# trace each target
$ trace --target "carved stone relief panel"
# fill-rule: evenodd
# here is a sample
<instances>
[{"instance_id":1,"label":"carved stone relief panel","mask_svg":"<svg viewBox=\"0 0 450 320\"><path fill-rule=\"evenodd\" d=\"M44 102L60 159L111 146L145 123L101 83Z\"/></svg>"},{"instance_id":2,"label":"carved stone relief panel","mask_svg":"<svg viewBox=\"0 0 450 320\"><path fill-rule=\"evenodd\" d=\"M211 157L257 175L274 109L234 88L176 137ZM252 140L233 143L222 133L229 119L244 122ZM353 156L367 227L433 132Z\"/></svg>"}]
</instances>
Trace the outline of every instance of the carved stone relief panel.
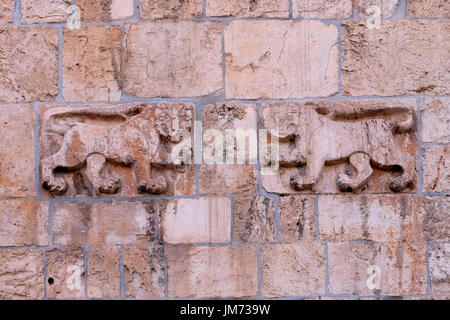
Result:
<instances>
[{"instance_id":1,"label":"carved stone relief panel","mask_svg":"<svg viewBox=\"0 0 450 320\"><path fill-rule=\"evenodd\" d=\"M262 175L262 186L269 192L287 194L301 192L340 193L341 192L410 192L415 190L417 178L416 167L417 144L416 125L416 111L414 107L414 100L404 99L400 100L323 101L316 101L300 103L286 102L262 104L261 109L261 118L263 126L279 138L279 158L280 168L276 175Z\"/></svg>"}]
</instances>

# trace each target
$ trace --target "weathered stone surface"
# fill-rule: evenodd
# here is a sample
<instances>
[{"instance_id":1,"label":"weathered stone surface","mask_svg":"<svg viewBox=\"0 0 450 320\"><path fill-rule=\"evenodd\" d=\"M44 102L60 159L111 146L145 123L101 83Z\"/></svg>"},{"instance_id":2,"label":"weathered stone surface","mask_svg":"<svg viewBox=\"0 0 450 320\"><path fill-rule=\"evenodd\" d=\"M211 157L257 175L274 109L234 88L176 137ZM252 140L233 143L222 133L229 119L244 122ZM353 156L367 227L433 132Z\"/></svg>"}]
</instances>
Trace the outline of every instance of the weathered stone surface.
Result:
<instances>
[{"instance_id":1,"label":"weathered stone surface","mask_svg":"<svg viewBox=\"0 0 450 320\"><path fill-rule=\"evenodd\" d=\"M429 260L431 277L432 291L433 294L442 295L450 295L450 243L443 243L441 244L434 244L430 245L430 251Z\"/></svg>"},{"instance_id":2,"label":"weathered stone surface","mask_svg":"<svg viewBox=\"0 0 450 320\"><path fill-rule=\"evenodd\" d=\"M450 51L446 50L450 45L450 21L383 21L383 28L370 30L366 25L366 21L350 21L343 24L347 29L342 41L343 54L342 71L342 78L343 94L351 96L370 95L391 96L409 94L447 94L450 90L450 75L447 71L450 67Z\"/></svg>"},{"instance_id":3,"label":"weathered stone surface","mask_svg":"<svg viewBox=\"0 0 450 320\"><path fill-rule=\"evenodd\" d=\"M86 22L93 22L102 21L106 22L110 21L127 19L133 17L135 13L134 10L134 0L77 0L76 3L80 9L81 13L81 21Z\"/></svg>"},{"instance_id":4,"label":"weathered stone surface","mask_svg":"<svg viewBox=\"0 0 450 320\"><path fill-rule=\"evenodd\" d=\"M421 114L422 142L450 142L450 98L421 98Z\"/></svg>"},{"instance_id":5,"label":"weathered stone surface","mask_svg":"<svg viewBox=\"0 0 450 320\"><path fill-rule=\"evenodd\" d=\"M87 267L88 271L87 294L88 298L115 298L120 296L120 272L119 268L120 252L120 247L116 246L90 246L88 249L88 258Z\"/></svg>"},{"instance_id":6,"label":"weathered stone surface","mask_svg":"<svg viewBox=\"0 0 450 320\"><path fill-rule=\"evenodd\" d=\"M183 21L177 22L169 21L125 24L125 34L123 39L124 49L122 60L123 92L130 96L151 97L195 97L210 94L222 88L221 23L205 22L200 23Z\"/></svg>"},{"instance_id":7,"label":"weathered stone surface","mask_svg":"<svg viewBox=\"0 0 450 320\"><path fill-rule=\"evenodd\" d=\"M271 242L276 241L275 221L274 212L274 201L272 198L261 196L256 197L242 197L234 198L233 204L234 208L234 241L245 242Z\"/></svg>"},{"instance_id":8,"label":"weathered stone surface","mask_svg":"<svg viewBox=\"0 0 450 320\"><path fill-rule=\"evenodd\" d=\"M44 23L61 22L66 22L68 18L67 9L71 4L70 0L21 0L22 24Z\"/></svg>"},{"instance_id":9,"label":"weathered stone surface","mask_svg":"<svg viewBox=\"0 0 450 320\"><path fill-rule=\"evenodd\" d=\"M12 23L14 9L15 7L15 0L4 0L0 2L0 24L8 24Z\"/></svg>"},{"instance_id":10,"label":"weathered stone surface","mask_svg":"<svg viewBox=\"0 0 450 320\"><path fill-rule=\"evenodd\" d=\"M256 105L252 104L242 104L230 102L228 103L219 103L206 106L203 111L202 120L203 144L203 163L210 164L214 163L221 164L242 164L246 163L257 164L257 118Z\"/></svg>"},{"instance_id":11,"label":"weathered stone surface","mask_svg":"<svg viewBox=\"0 0 450 320\"><path fill-rule=\"evenodd\" d=\"M377 6L380 8L381 18L386 19L390 18L394 13L397 7L398 0L354 0L357 2L358 14L360 18L366 18L372 15L373 13L368 14L367 9L372 6Z\"/></svg>"},{"instance_id":12,"label":"weathered stone surface","mask_svg":"<svg viewBox=\"0 0 450 320\"><path fill-rule=\"evenodd\" d=\"M443 17L450 18L450 2L446 0L408 0L407 4L407 8L406 17L434 17L438 18Z\"/></svg>"},{"instance_id":13,"label":"weathered stone surface","mask_svg":"<svg viewBox=\"0 0 450 320\"><path fill-rule=\"evenodd\" d=\"M261 247L262 279L262 294L266 297L279 297L318 294L325 292L325 265L324 248L322 244L314 242L300 242L293 244L267 245Z\"/></svg>"},{"instance_id":14,"label":"weathered stone surface","mask_svg":"<svg viewBox=\"0 0 450 320\"><path fill-rule=\"evenodd\" d=\"M79 29L64 29L63 58L63 96L68 101L106 101L116 102L120 100L121 96L120 85L120 48L119 44L120 36L120 26L86 26Z\"/></svg>"},{"instance_id":15,"label":"weathered stone surface","mask_svg":"<svg viewBox=\"0 0 450 320\"><path fill-rule=\"evenodd\" d=\"M205 195L241 194L254 194L257 190L257 170L255 165L249 164L214 164L212 165L200 165L200 172L199 180L200 186L200 194Z\"/></svg>"},{"instance_id":16,"label":"weathered stone surface","mask_svg":"<svg viewBox=\"0 0 450 320\"><path fill-rule=\"evenodd\" d=\"M34 127L35 123L34 114L34 108L30 105L22 105L12 104L4 105L0 104L0 189L0 196L5 197L9 196L14 197L25 197L35 195L35 169L34 158L35 146Z\"/></svg>"},{"instance_id":17,"label":"weathered stone surface","mask_svg":"<svg viewBox=\"0 0 450 320\"><path fill-rule=\"evenodd\" d=\"M206 16L227 17L282 17L287 18L289 15L289 0L251 0L247 1L237 0L209 0L206 4Z\"/></svg>"},{"instance_id":18,"label":"weathered stone surface","mask_svg":"<svg viewBox=\"0 0 450 320\"><path fill-rule=\"evenodd\" d=\"M316 238L316 222L314 204L314 198L306 196L288 196L279 198L280 229L280 241L282 242L289 243L301 241L314 241Z\"/></svg>"},{"instance_id":19,"label":"weathered stone surface","mask_svg":"<svg viewBox=\"0 0 450 320\"><path fill-rule=\"evenodd\" d=\"M414 220L416 231L415 239L421 241L450 241L450 196L444 197L420 197L416 198L414 210Z\"/></svg>"},{"instance_id":20,"label":"weathered stone surface","mask_svg":"<svg viewBox=\"0 0 450 320\"><path fill-rule=\"evenodd\" d=\"M0 77L0 101L7 102L40 101L47 101L54 100L58 93L58 36L56 28L43 27L23 28L11 27L9 28L0 28L0 74L8 77Z\"/></svg>"},{"instance_id":21,"label":"weathered stone surface","mask_svg":"<svg viewBox=\"0 0 450 320\"><path fill-rule=\"evenodd\" d=\"M313 1L309 0L293 0L292 2L293 10L292 8L294 18L310 18L333 19L351 18L353 11L352 0L317 0Z\"/></svg>"},{"instance_id":22,"label":"weathered stone surface","mask_svg":"<svg viewBox=\"0 0 450 320\"><path fill-rule=\"evenodd\" d=\"M370 197L365 195L357 196L342 196L319 196L319 206L320 236L322 240L326 240L334 242L344 242L350 240L369 240L383 242L397 242L407 239L412 239L413 235L413 227L412 212L414 204L413 198L406 196L391 196L385 195L379 196L371 195Z\"/></svg>"},{"instance_id":23,"label":"weathered stone surface","mask_svg":"<svg viewBox=\"0 0 450 320\"><path fill-rule=\"evenodd\" d=\"M409 192L415 189L417 177L416 168L417 141L415 121L416 115L414 99L398 100L318 101L302 102L288 102L266 103L261 106L261 118L263 126L275 137L279 137L279 163L280 169L271 175L262 175L262 185L269 192L285 194L311 190L320 193L329 193L357 191L382 192ZM270 153L263 156L262 167L267 167L266 162L278 158Z\"/></svg>"},{"instance_id":24,"label":"weathered stone surface","mask_svg":"<svg viewBox=\"0 0 450 320\"><path fill-rule=\"evenodd\" d=\"M446 192L450 191L450 146L434 145L436 146L430 146L423 148L423 176L424 190L430 192Z\"/></svg>"},{"instance_id":25,"label":"weathered stone surface","mask_svg":"<svg viewBox=\"0 0 450 320\"><path fill-rule=\"evenodd\" d=\"M125 247L123 255L124 272L125 292L127 297L131 297L139 299L152 299L164 297L164 249L162 245L151 245L148 247Z\"/></svg>"},{"instance_id":26,"label":"weathered stone surface","mask_svg":"<svg viewBox=\"0 0 450 320\"><path fill-rule=\"evenodd\" d=\"M140 5L141 19L145 20L168 19L189 19L198 18L202 17L202 0L182 0L184 1L176 0L140 0Z\"/></svg>"},{"instance_id":27,"label":"weathered stone surface","mask_svg":"<svg viewBox=\"0 0 450 320\"><path fill-rule=\"evenodd\" d=\"M169 296L174 297L193 297L197 298L206 297L230 297L237 298L252 297L256 295L258 286L257 273L258 271L256 249L251 246L202 247L183 246L169 246L167 250L168 268Z\"/></svg>"},{"instance_id":28,"label":"weathered stone surface","mask_svg":"<svg viewBox=\"0 0 450 320\"><path fill-rule=\"evenodd\" d=\"M225 29L226 79L226 98L231 99L286 98L331 96L338 92L338 32L336 27L332 25L327 25L319 21L299 21L295 22L281 21L232 21Z\"/></svg>"},{"instance_id":29,"label":"weathered stone surface","mask_svg":"<svg viewBox=\"0 0 450 320\"><path fill-rule=\"evenodd\" d=\"M184 150L192 147L187 139L185 143L170 140L180 130L191 130L195 112L192 104L182 104L178 103L151 105L137 104L121 105L55 106L40 106L40 117L41 184L53 195L88 195L93 196L117 194L123 196L137 196L144 193L179 195L189 195L195 193L195 169L193 165L186 164L188 159L181 163L175 163L175 148L182 150L183 155L189 156ZM55 168L66 168L64 173Z\"/></svg>"},{"instance_id":30,"label":"weathered stone surface","mask_svg":"<svg viewBox=\"0 0 450 320\"><path fill-rule=\"evenodd\" d=\"M18 249L6 249L4 250L0 250L0 299L41 299L44 295L43 270L43 255L42 250Z\"/></svg>"},{"instance_id":31,"label":"weathered stone surface","mask_svg":"<svg viewBox=\"0 0 450 320\"><path fill-rule=\"evenodd\" d=\"M0 200L0 246L46 246L48 243L48 204L42 201L36 200Z\"/></svg>"},{"instance_id":32,"label":"weathered stone surface","mask_svg":"<svg viewBox=\"0 0 450 320\"><path fill-rule=\"evenodd\" d=\"M163 238L166 243L176 244L191 243L222 243L231 241L231 204L230 199L224 198L205 197L198 199L186 199L170 200L165 203L164 209L162 209L163 223Z\"/></svg>"},{"instance_id":33,"label":"weathered stone surface","mask_svg":"<svg viewBox=\"0 0 450 320\"><path fill-rule=\"evenodd\" d=\"M148 239L148 237L159 238L160 234L154 234L155 230L159 233L159 209L156 201L146 203L113 201L104 203L91 203L87 202L77 203L59 203L55 204L52 227L54 243L65 245L75 244L110 245L131 244L141 239Z\"/></svg>"},{"instance_id":34,"label":"weathered stone surface","mask_svg":"<svg viewBox=\"0 0 450 320\"><path fill-rule=\"evenodd\" d=\"M377 295L389 295L393 296L425 294L427 289L426 278L426 244L417 242L411 243L406 242L402 244L367 242L350 242L352 243L328 244L329 266L329 289L332 294ZM369 289L367 283L371 274L368 273L368 266L377 266L380 271L380 284L379 289Z\"/></svg>"},{"instance_id":35,"label":"weathered stone surface","mask_svg":"<svg viewBox=\"0 0 450 320\"><path fill-rule=\"evenodd\" d=\"M67 246L59 249L51 249L47 251L47 298L53 298L72 299L85 297L85 280L84 257L82 248L78 246Z\"/></svg>"}]
</instances>

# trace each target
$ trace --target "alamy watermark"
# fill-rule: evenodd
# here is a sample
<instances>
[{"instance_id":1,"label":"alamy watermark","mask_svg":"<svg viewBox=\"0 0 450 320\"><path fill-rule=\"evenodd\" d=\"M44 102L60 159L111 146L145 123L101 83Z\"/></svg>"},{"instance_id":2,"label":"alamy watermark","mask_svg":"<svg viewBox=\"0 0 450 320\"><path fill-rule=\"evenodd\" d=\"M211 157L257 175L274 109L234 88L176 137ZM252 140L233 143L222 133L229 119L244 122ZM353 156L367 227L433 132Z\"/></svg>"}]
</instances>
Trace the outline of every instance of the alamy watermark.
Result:
<instances>
[{"instance_id":1,"label":"alamy watermark","mask_svg":"<svg viewBox=\"0 0 450 320\"><path fill-rule=\"evenodd\" d=\"M172 138L172 142L179 142L174 147L171 153L171 160L175 165L192 164L257 164L259 156L259 162L261 166L261 173L264 175L273 175L279 170L279 141L276 135L276 130L271 130L271 136L266 128L258 130L252 129L245 130L241 129L227 129L223 130L215 129L209 129L202 133L202 121L195 121L194 126L194 135L193 140L190 131L186 130L178 130ZM260 148L258 152L258 136ZM194 146L193 151L191 147L192 141Z\"/></svg>"}]
</instances>

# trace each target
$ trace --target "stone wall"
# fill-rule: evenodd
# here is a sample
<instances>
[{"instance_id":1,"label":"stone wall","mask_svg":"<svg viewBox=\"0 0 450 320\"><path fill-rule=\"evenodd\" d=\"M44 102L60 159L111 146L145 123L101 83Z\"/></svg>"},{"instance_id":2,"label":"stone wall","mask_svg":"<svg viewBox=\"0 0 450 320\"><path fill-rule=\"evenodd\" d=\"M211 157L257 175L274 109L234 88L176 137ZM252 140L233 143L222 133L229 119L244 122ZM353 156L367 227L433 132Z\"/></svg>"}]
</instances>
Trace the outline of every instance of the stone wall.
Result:
<instances>
[{"instance_id":1,"label":"stone wall","mask_svg":"<svg viewBox=\"0 0 450 320\"><path fill-rule=\"evenodd\" d=\"M442 299L450 296L450 1L445 0L141 0L0 0L0 299L66 299L105 298L122 299L223 298L372 299L398 297L406 299ZM266 134L256 135L260 152L265 138L272 143L265 156L253 161L249 150L242 163L233 162L238 143L233 136L225 152L232 160L226 164L220 150L213 153L223 161L199 161L195 134L213 129L213 136L203 137L203 151L208 150L208 139L227 138L226 133L233 129ZM380 28L369 28L367 8L376 5L382 18ZM274 164L275 141L279 141L279 169L270 175L263 172ZM181 151L184 160L178 163L172 156L181 143L189 148ZM80 13L81 27L67 27ZM182 131L190 134L177 141L173 136Z\"/></svg>"}]
</instances>

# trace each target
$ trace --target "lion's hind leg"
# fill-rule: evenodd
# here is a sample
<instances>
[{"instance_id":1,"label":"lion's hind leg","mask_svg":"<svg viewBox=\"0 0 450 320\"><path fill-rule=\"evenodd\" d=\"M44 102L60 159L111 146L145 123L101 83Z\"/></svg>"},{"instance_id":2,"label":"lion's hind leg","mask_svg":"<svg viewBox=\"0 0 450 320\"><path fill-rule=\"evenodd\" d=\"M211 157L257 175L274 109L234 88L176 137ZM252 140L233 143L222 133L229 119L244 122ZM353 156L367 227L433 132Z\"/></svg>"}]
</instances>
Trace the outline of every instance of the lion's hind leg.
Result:
<instances>
[{"instance_id":1,"label":"lion's hind leg","mask_svg":"<svg viewBox=\"0 0 450 320\"><path fill-rule=\"evenodd\" d=\"M106 168L106 159L103 155L99 154L92 154L87 157L86 162L86 173L94 189L97 194L103 193L110 194L114 194L119 190L120 186L120 178L111 174L106 177L104 171Z\"/></svg>"},{"instance_id":2,"label":"lion's hind leg","mask_svg":"<svg viewBox=\"0 0 450 320\"><path fill-rule=\"evenodd\" d=\"M337 179L338 188L342 191L351 191L356 190L365 185L372 174L373 170L371 167L370 160L371 160L370 156L362 152L358 152L353 154L349 157L349 161L356 171L356 177L349 177L346 173L341 173Z\"/></svg>"}]
</instances>

